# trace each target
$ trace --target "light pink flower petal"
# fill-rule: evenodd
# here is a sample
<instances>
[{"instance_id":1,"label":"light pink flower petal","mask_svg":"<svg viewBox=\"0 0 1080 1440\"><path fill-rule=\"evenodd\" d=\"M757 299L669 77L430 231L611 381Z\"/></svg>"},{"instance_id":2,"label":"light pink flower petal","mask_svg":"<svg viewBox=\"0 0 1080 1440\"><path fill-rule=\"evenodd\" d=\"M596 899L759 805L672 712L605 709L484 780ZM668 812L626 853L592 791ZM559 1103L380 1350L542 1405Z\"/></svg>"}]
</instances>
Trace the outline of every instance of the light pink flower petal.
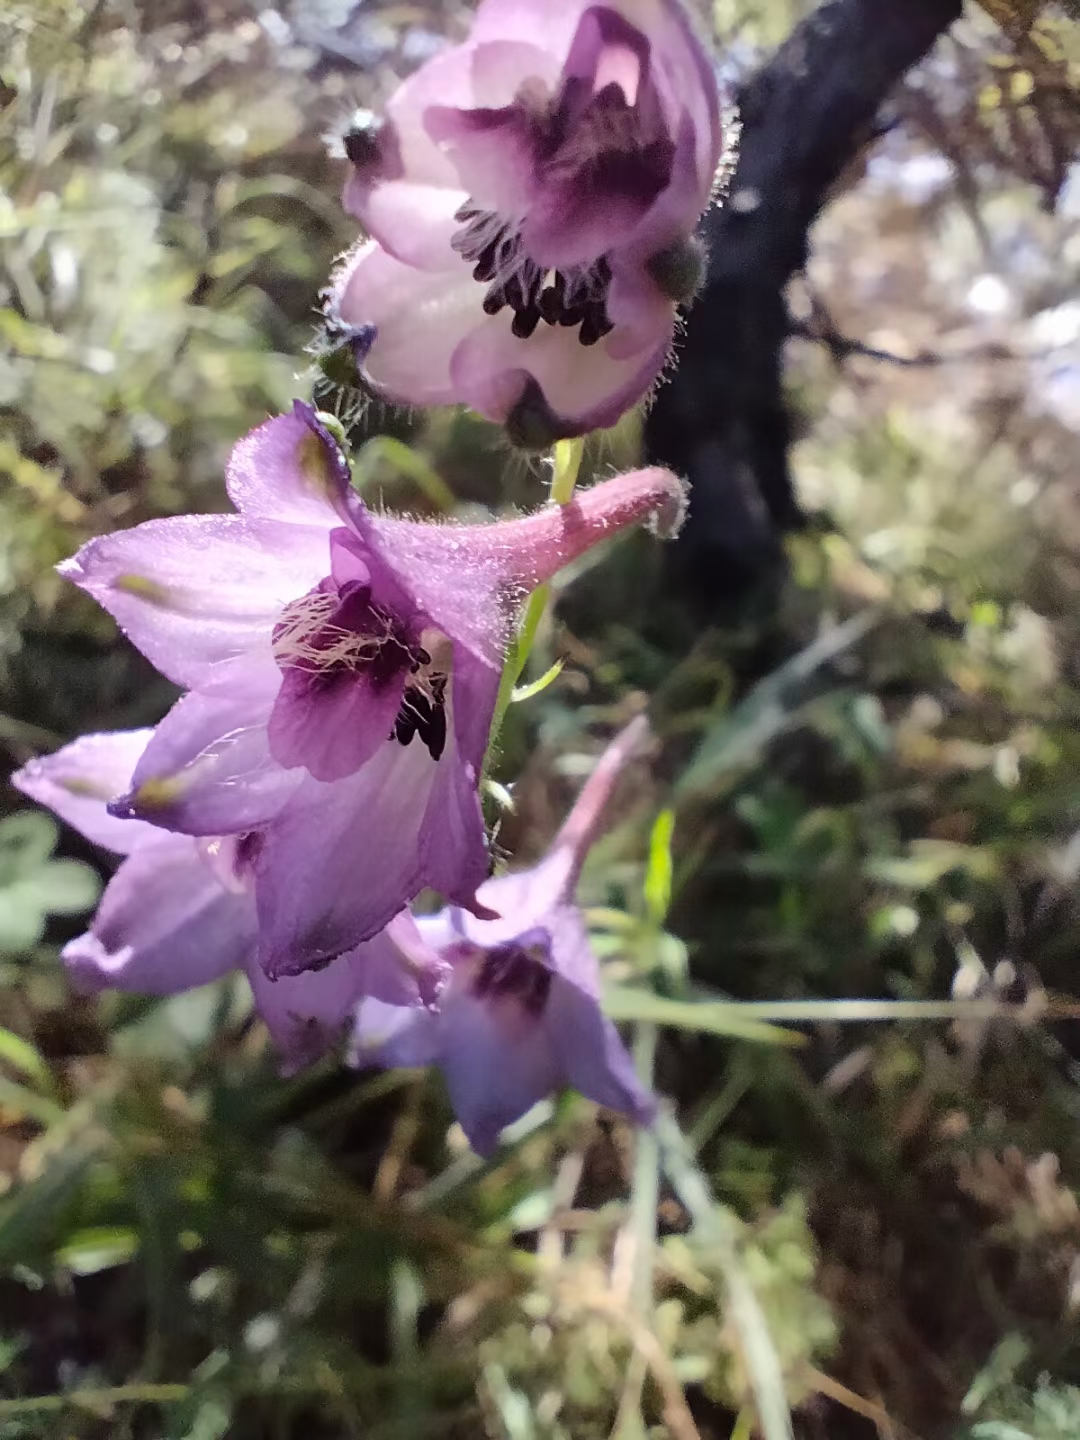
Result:
<instances>
[{"instance_id":1,"label":"light pink flower petal","mask_svg":"<svg viewBox=\"0 0 1080 1440\"><path fill-rule=\"evenodd\" d=\"M268 735L270 752L278 764L287 767L303 766L319 781L336 781L348 776L373 757L391 734L403 699L404 676L398 676L392 683L378 686L364 672L349 672L325 678L294 668L286 673L269 719Z\"/></svg>"},{"instance_id":2,"label":"light pink flower petal","mask_svg":"<svg viewBox=\"0 0 1080 1440\"><path fill-rule=\"evenodd\" d=\"M554 975L545 1019L565 1082L597 1103L631 1116L638 1124L650 1124L655 1114L655 1101L638 1079L634 1066L613 1024L603 1015L600 1005L600 972L580 909L564 902L549 912L545 924L551 939L551 962Z\"/></svg>"},{"instance_id":3,"label":"light pink flower petal","mask_svg":"<svg viewBox=\"0 0 1080 1440\"><path fill-rule=\"evenodd\" d=\"M513 39L480 48L470 43L453 48L433 58L401 85L387 105L386 119L376 139L371 162L351 168L344 195L345 209L361 221L367 232L397 258L429 268L428 243L415 224L442 215L449 220L468 196L454 156L430 124L432 110L494 108L510 105L522 86L545 90L553 86L558 76L558 60L546 46L522 45Z\"/></svg>"},{"instance_id":4,"label":"light pink flower petal","mask_svg":"<svg viewBox=\"0 0 1080 1440\"><path fill-rule=\"evenodd\" d=\"M510 105L523 85L539 96L557 82L558 64L549 51L510 41L481 47L465 46L436 58L431 76L426 66L403 85L388 107L388 121L379 143L388 153L383 163L352 169L345 193L345 208L360 220L367 234L398 260L421 269L452 272L466 267L449 245L462 223L454 217L468 200L495 208L520 195L520 166L507 168L504 148L485 149L482 136L478 146L459 149L456 143L459 124L469 128L477 108L489 110ZM453 72L453 87L444 83L447 72ZM409 137L404 147L394 145L403 135Z\"/></svg>"},{"instance_id":5,"label":"light pink flower petal","mask_svg":"<svg viewBox=\"0 0 1080 1440\"><path fill-rule=\"evenodd\" d=\"M652 43L652 75L664 101L670 133L678 137L686 119L691 123L696 139L694 154L698 181L699 213L705 209L711 192L722 147L720 103L715 71L712 62L680 0L641 0L645 4L662 11L662 30L651 31ZM618 7L625 15L629 6L619 0Z\"/></svg>"},{"instance_id":6,"label":"light pink flower petal","mask_svg":"<svg viewBox=\"0 0 1080 1440\"><path fill-rule=\"evenodd\" d=\"M431 937L409 910L405 909L395 916L375 940L385 937L392 944L382 945L373 952L376 960L371 969L369 991L372 996L389 1004L412 1007L434 1005L451 974L451 965L440 956Z\"/></svg>"},{"instance_id":7,"label":"light pink flower petal","mask_svg":"<svg viewBox=\"0 0 1080 1440\"><path fill-rule=\"evenodd\" d=\"M146 840L159 836L155 828L137 820L115 818L107 812L108 803L127 793L136 764L154 733L149 729L86 735L51 755L31 760L10 778L12 786L49 809L93 843L120 854L128 854Z\"/></svg>"},{"instance_id":8,"label":"light pink flower petal","mask_svg":"<svg viewBox=\"0 0 1080 1440\"><path fill-rule=\"evenodd\" d=\"M364 364L364 379L384 398L402 404L437 405L454 403L458 399L451 378L451 360L463 337L483 320L483 288L472 280L469 268L454 251L447 249L449 271L431 272L406 266L373 243L359 247L334 280L335 307L343 320L351 325L375 325L378 333Z\"/></svg>"},{"instance_id":9,"label":"light pink flower petal","mask_svg":"<svg viewBox=\"0 0 1080 1440\"><path fill-rule=\"evenodd\" d=\"M705 51L681 0L606 0L603 8L614 12L648 39L655 81L662 90L673 131L677 129L678 114L687 107L700 133L701 173L707 189L719 150L719 112L715 78ZM485 0L479 8L470 33L470 44L478 47L502 38L533 45L567 57L584 15L596 7L596 0L561 0L558 5L537 5L534 0Z\"/></svg>"},{"instance_id":10,"label":"light pink flower petal","mask_svg":"<svg viewBox=\"0 0 1080 1440\"><path fill-rule=\"evenodd\" d=\"M342 521L344 495L350 485L349 469L337 445L318 422L313 408L296 401L293 412L266 421L234 445L225 474L228 493L237 509L247 517L316 528L325 534ZM311 538L316 550L321 543L317 536ZM328 553L323 555L324 568Z\"/></svg>"},{"instance_id":11,"label":"light pink flower petal","mask_svg":"<svg viewBox=\"0 0 1080 1440\"><path fill-rule=\"evenodd\" d=\"M260 933L260 962L270 977L295 974L344 953L381 930L424 886L419 837L438 768L424 747L416 741L406 747L388 740L382 750L352 775L328 784L307 776L267 831L255 867Z\"/></svg>"},{"instance_id":12,"label":"light pink flower petal","mask_svg":"<svg viewBox=\"0 0 1080 1440\"><path fill-rule=\"evenodd\" d=\"M475 38L467 46L470 52L470 108L492 110L508 107L521 97L538 108L554 91L560 79L560 66L557 54L548 43L530 42L514 37L477 43ZM428 133L433 133L431 122L432 108L460 103L444 97L433 101L425 116Z\"/></svg>"},{"instance_id":13,"label":"light pink flower petal","mask_svg":"<svg viewBox=\"0 0 1080 1440\"><path fill-rule=\"evenodd\" d=\"M371 188L361 201L355 191L350 209L361 219L365 230L390 256L407 265L442 275L444 285L460 271L469 272L460 257L451 247L452 238L462 227L456 215L469 198L465 190L425 184L404 179L383 182Z\"/></svg>"},{"instance_id":14,"label":"light pink flower petal","mask_svg":"<svg viewBox=\"0 0 1080 1440\"><path fill-rule=\"evenodd\" d=\"M555 55L566 56L583 14L596 5L596 0L562 0L557 4L538 6L534 0L483 0L477 10L470 32L471 42L477 46L500 40L511 40L549 50ZM608 7L622 12L625 7L614 0Z\"/></svg>"},{"instance_id":15,"label":"light pink flower petal","mask_svg":"<svg viewBox=\"0 0 1080 1440\"><path fill-rule=\"evenodd\" d=\"M158 835L125 859L106 889L89 933L67 944L61 955L78 985L89 990L108 986L132 992L161 995L171 994L216 980L245 962L255 945L255 911L250 897L226 890L200 857L196 842L187 836Z\"/></svg>"},{"instance_id":16,"label":"light pink flower petal","mask_svg":"<svg viewBox=\"0 0 1080 1440\"><path fill-rule=\"evenodd\" d=\"M507 944L529 930L546 925L549 914L565 899L567 869L561 858L550 853L536 865L523 870L512 871L486 881L477 891L477 901L496 918L484 919L453 910L456 935L486 948Z\"/></svg>"},{"instance_id":17,"label":"light pink flower petal","mask_svg":"<svg viewBox=\"0 0 1080 1440\"><path fill-rule=\"evenodd\" d=\"M472 44L451 48L433 57L397 88L386 107L386 117L378 135L378 156L372 165L354 170L346 189L344 200L346 210L363 221L363 196L368 187L407 176L412 181L435 187L458 189L457 173L453 164L429 135L424 122L427 109L432 105L449 105L467 107L473 105Z\"/></svg>"},{"instance_id":18,"label":"light pink flower petal","mask_svg":"<svg viewBox=\"0 0 1080 1440\"><path fill-rule=\"evenodd\" d=\"M256 656L240 659L221 669L203 691L194 691L180 699L157 728L134 773L130 792L121 803L131 814L167 828L193 835L211 836L241 832L259 827L273 817L299 784L303 771L283 769L271 756L266 727L281 678L273 659Z\"/></svg>"},{"instance_id":19,"label":"light pink flower petal","mask_svg":"<svg viewBox=\"0 0 1080 1440\"><path fill-rule=\"evenodd\" d=\"M643 396L661 368L671 344L675 315L669 306L663 331L655 335L652 345L629 357L619 358L612 351L612 334L590 347L581 346L574 329L541 325L527 341L512 334L510 311L486 318L466 335L453 354L450 379L459 399L496 423L505 423L524 395L530 378L538 384L553 417L554 438L583 434L614 424L627 409Z\"/></svg>"},{"instance_id":20,"label":"light pink flower petal","mask_svg":"<svg viewBox=\"0 0 1080 1440\"><path fill-rule=\"evenodd\" d=\"M317 972L271 981L253 956L246 968L256 1008L280 1054L281 1074L291 1075L318 1059L338 1042L351 1013L364 993L366 964L362 951L358 950L339 958Z\"/></svg>"},{"instance_id":21,"label":"light pink flower petal","mask_svg":"<svg viewBox=\"0 0 1080 1440\"><path fill-rule=\"evenodd\" d=\"M413 1009L387 1003L375 998L365 998L357 1008L349 1059L350 1065L360 1068L375 1066L386 1068L421 1068L435 1063L438 1057L439 1018L433 1011Z\"/></svg>"},{"instance_id":22,"label":"light pink flower petal","mask_svg":"<svg viewBox=\"0 0 1080 1440\"><path fill-rule=\"evenodd\" d=\"M435 925L432 942L447 946L453 938L463 938L487 947L504 944L530 929L541 926L553 931L561 971L593 997L600 995L595 963L591 958L585 971L575 967L574 954L591 954L586 944L580 944L582 933L579 912L571 906L582 867L589 850L603 828L606 808L628 763L644 746L650 733L647 718L639 715L620 730L604 750L543 859L536 865L487 880L477 891L478 902L498 918L487 920L449 910L436 917L426 917L422 924ZM453 935L448 933L448 915L454 917Z\"/></svg>"},{"instance_id":23,"label":"light pink flower petal","mask_svg":"<svg viewBox=\"0 0 1080 1440\"><path fill-rule=\"evenodd\" d=\"M565 1075L548 1024L535 1022L514 1003L491 1004L474 997L465 986L452 984L444 999L438 1027L438 1060L455 1114L476 1153L487 1157L495 1150L500 1132L527 1112L537 1102L565 1084Z\"/></svg>"},{"instance_id":24,"label":"light pink flower petal","mask_svg":"<svg viewBox=\"0 0 1080 1440\"><path fill-rule=\"evenodd\" d=\"M268 651L273 625L284 604L309 590L325 575L329 557L326 537L314 529L232 515L194 515L150 521L135 528L90 540L76 555L58 567L61 574L91 594L115 618L126 635L161 672L176 683L193 687L205 683L217 665L262 647Z\"/></svg>"},{"instance_id":25,"label":"light pink flower petal","mask_svg":"<svg viewBox=\"0 0 1080 1440\"><path fill-rule=\"evenodd\" d=\"M666 357L672 352L675 327L675 314L672 302L636 268L629 272L622 265L614 267L606 302L608 314L615 328L606 339L607 355L614 363L638 363L642 354L658 354L662 348Z\"/></svg>"},{"instance_id":26,"label":"light pink flower petal","mask_svg":"<svg viewBox=\"0 0 1080 1440\"><path fill-rule=\"evenodd\" d=\"M499 109L460 109L436 105L426 113L427 128L453 162L460 178L461 194L476 208L511 217L526 210L535 189L534 158L535 144L532 118L518 106Z\"/></svg>"},{"instance_id":27,"label":"light pink flower petal","mask_svg":"<svg viewBox=\"0 0 1080 1440\"><path fill-rule=\"evenodd\" d=\"M474 905L477 889L485 880L489 869L487 838L479 796L479 783L501 674L461 646L456 648L447 710L451 731L438 767L419 836L421 864L426 886L441 893L451 903L468 908Z\"/></svg>"},{"instance_id":28,"label":"light pink flower petal","mask_svg":"<svg viewBox=\"0 0 1080 1440\"><path fill-rule=\"evenodd\" d=\"M651 1124L656 1112L655 1099L645 1090L636 1074L633 1063L612 1023L603 1014L597 1002L557 974L552 983L545 1020L561 1081L598 1104L629 1116L640 1125Z\"/></svg>"},{"instance_id":29,"label":"light pink flower petal","mask_svg":"<svg viewBox=\"0 0 1080 1440\"><path fill-rule=\"evenodd\" d=\"M404 960L391 927L320 969L271 981L252 955L247 966L247 974L260 1015L282 1057L281 1070L289 1075L313 1062L338 1042L352 1021L358 1004L367 996L376 997L376 1002L402 1008L405 1015L423 1002L416 974ZM432 955L431 965L439 966Z\"/></svg>"}]
</instances>

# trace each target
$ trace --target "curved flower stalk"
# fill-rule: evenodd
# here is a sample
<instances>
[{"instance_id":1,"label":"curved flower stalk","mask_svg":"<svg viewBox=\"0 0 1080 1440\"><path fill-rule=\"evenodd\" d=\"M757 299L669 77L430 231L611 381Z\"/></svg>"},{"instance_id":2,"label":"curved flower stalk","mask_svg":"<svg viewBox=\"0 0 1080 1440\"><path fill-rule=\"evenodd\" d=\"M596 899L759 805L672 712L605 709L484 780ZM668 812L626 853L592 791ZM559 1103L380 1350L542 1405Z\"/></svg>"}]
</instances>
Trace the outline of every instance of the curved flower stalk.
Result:
<instances>
[{"instance_id":1,"label":"curved flower stalk","mask_svg":"<svg viewBox=\"0 0 1080 1440\"><path fill-rule=\"evenodd\" d=\"M419 405L463 403L508 428L514 441L534 449L611 424L648 393L670 354L678 305L694 297L704 261L693 232L711 197L722 148L719 100L713 68L678 0L483 0L466 43L430 59L391 99L382 128L353 128L344 140L353 167L343 201L371 238L350 256L331 285L329 312L339 323L377 328L361 374L372 389L390 400Z\"/></svg>"},{"instance_id":2,"label":"curved flower stalk","mask_svg":"<svg viewBox=\"0 0 1080 1440\"><path fill-rule=\"evenodd\" d=\"M486 526L434 525L373 515L351 489L346 458L311 408L298 402L292 414L268 421L238 444L230 461L226 483L237 514L168 518L90 541L60 571L96 597L159 670L189 691L157 727L113 813L191 836L240 836L256 899L261 964L271 980L318 967L379 932L422 888L431 887L462 908L485 913L475 893L489 871L488 847L477 791L507 643L524 595L608 534L651 517L675 524L681 513L684 489L666 470L643 470L598 484L569 505Z\"/></svg>"},{"instance_id":3,"label":"curved flower stalk","mask_svg":"<svg viewBox=\"0 0 1080 1440\"><path fill-rule=\"evenodd\" d=\"M105 891L89 931L64 947L63 958L77 984L86 991L108 988L165 996L214 981L239 968L247 974L258 1010L281 1054L285 1073L304 1067L336 1042L360 998L369 994L404 1007L429 1002L437 992L444 967L417 942L411 917L404 913L384 932L318 971L271 982L256 962L256 912L241 844L170 834L138 820L116 818L108 812L108 802L127 788L133 769L154 732L141 730L85 736L50 756L30 762L11 778L15 787L62 818L92 842L125 857Z\"/></svg>"},{"instance_id":4,"label":"curved flower stalk","mask_svg":"<svg viewBox=\"0 0 1080 1440\"><path fill-rule=\"evenodd\" d=\"M454 1111L473 1147L483 1155L495 1149L500 1131L552 1091L568 1084L596 1102L649 1124L655 1108L613 1026L600 1009L599 968L574 894L583 861L599 829L603 811L623 767L649 732L644 718L634 721L608 747L544 860L533 868L486 882L478 896L494 918L480 918L455 906L416 921L425 941L450 968L449 979L435 1008L411 1011L368 997L358 1007L351 1058L355 1065L410 1066L437 1064L443 1071Z\"/></svg>"}]
</instances>

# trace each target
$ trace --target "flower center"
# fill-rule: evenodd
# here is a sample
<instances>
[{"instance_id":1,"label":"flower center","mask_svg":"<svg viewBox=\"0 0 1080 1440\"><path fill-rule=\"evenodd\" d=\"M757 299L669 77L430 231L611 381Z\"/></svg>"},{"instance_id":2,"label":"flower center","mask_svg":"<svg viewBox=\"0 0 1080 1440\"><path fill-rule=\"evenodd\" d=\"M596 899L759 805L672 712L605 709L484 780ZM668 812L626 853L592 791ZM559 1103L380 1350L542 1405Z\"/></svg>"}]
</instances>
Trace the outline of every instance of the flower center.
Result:
<instances>
[{"instance_id":1,"label":"flower center","mask_svg":"<svg viewBox=\"0 0 1080 1440\"><path fill-rule=\"evenodd\" d=\"M533 334L541 320L552 326L579 327L578 341L586 347L596 343L613 328L606 311L606 299L612 269L603 255L593 262L563 270L545 271L526 254L518 223L468 203L455 214L462 227L452 238L452 247L474 266L473 279L487 286L482 309L493 316L508 306L515 312L511 331L524 340Z\"/></svg>"},{"instance_id":2,"label":"flower center","mask_svg":"<svg viewBox=\"0 0 1080 1440\"><path fill-rule=\"evenodd\" d=\"M263 832L255 830L232 836L202 838L197 841L197 847L202 859L209 867L225 889L235 894L245 894L251 885L252 874L263 843Z\"/></svg>"},{"instance_id":3,"label":"flower center","mask_svg":"<svg viewBox=\"0 0 1080 1440\"><path fill-rule=\"evenodd\" d=\"M371 586L351 581L339 588L320 588L286 605L273 635L272 649L280 669L302 676L308 686L319 689L342 683L363 673L374 690L382 690L407 674L400 708L389 738L407 747L416 735L436 761L444 751L447 735L446 705L447 673L434 665L431 655L397 616L371 599Z\"/></svg>"},{"instance_id":4,"label":"flower center","mask_svg":"<svg viewBox=\"0 0 1080 1440\"><path fill-rule=\"evenodd\" d=\"M280 668L296 669L315 677L333 678L345 671L372 671L377 683L384 673L388 678L412 660L411 648L402 628L387 611L370 602L370 586L350 586L341 591L320 589L287 604L273 634L273 654Z\"/></svg>"},{"instance_id":5,"label":"flower center","mask_svg":"<svg viewBox=\"0 0 1080 1440\"><path fill-rule=\"evenodd\" d=\"M545 962L548 947L545 939L532 944L522 944L523 938L491 949L484 953L472 982L473 995L480 1000L514 1000L525 1013L534 1018L539 1018L545 1010L552 984L552 973Z\"/></svg>"}]
</instances>

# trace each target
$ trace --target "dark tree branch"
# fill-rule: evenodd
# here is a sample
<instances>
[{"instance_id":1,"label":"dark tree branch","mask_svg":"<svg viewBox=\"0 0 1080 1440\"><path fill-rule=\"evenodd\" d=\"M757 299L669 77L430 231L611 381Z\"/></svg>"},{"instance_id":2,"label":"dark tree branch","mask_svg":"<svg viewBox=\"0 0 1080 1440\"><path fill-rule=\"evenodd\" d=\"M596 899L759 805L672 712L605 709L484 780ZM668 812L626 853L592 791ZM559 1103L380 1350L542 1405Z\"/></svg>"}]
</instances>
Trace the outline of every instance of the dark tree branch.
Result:
<instances>
[{"instance_id":1,"label":"dark tree branch","mask_svg":"<svg viewBox=\"0 0 1080 1440\"><path fill-rule=\"evenodd\" d=\"M710 214L706 226L710 255L706 288L689 314L676 375L660 391L645 426L649 459L665 462L692 480L691 516L673 556L680 580L707 606L744 588L778 553L777 532L801 523L788 466L790 423L782 394L782 350L789 328L784 293L788 280L806 264L808 231L839 177L870 137L879 108L899 81L961 13L961 0L829 0L799 25L778 53L744 85L738 98L743 129L740 154L727 203Z\"/></svg>"}]
</instances>

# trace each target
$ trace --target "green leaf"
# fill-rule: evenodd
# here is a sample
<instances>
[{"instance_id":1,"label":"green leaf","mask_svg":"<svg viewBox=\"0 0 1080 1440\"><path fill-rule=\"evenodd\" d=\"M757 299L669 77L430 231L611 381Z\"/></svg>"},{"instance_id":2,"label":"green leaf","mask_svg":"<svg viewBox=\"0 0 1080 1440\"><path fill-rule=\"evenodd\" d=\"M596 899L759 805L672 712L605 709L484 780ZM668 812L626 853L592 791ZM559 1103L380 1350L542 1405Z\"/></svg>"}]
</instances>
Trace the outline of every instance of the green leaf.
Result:
<instances>
[{"instance_id":1,"label":"green leaf","mask_svg":"<svg viewBox=\"0 0 1080 1440\"><path fill-rule=\"evenodd\" d=\"M503 1367L495 1362L489 1362L483 1368L483 1382L484 1388L497 1413L507 1440L535 1440L537 1432L533 1422L532 1408L525 1394L510 1383Z\"/></svg>"},{"instance_id":2,"label":"green leaf","mask_svg":"<svg viewBox=\"0 0 1080 1440\"><path fill-rule=\"evenodd\" d=\"M22 879L11 888L23 903L37 906L43 914L78 914L92 908L100 894L100 881L96 871L87 863L72 859L49 860L33 874Z\"/></svg>"},{"instance_id":3,"label":"green leaf","mask_svg":"<svg viewBox=\"0 0 1080 1440\"><path fill-rule=\"evenodd\" d=\"M724 792L760 759L766 747L801 714L805 704L802 688L817 671L861 640L880 619L878 612L868 610L825 632L797 655L757 684L739 705L726 715L705 735L689 767L676 785L676 799L683 802L691 797L711 797Z\"/></svg>"},{"instance_id":4,"label":"green leaf","mask_svg":"<svg viewBox=\"0 0 1080 1440\"><path fill-rule=\"evenodd\" d=\"M48 1092L53 1089L53 1078L46 1063L35 1046L25 1039L6 1029L0 1027L0 1061L4 1062L38 1085L41 1090Z\"/></svg>"},{"instance_id":5,"label":"green leaf","mask_svg":"<svg viewBox=\"0 0 1080 1440\"><path fill-rule=\"evenodd\" d=\"M56 1259L76 1275L90 1275L125 1263L134 1257L139 1247L138 1235L132 1228L118 1226L88 1227L75 1233L56 1252Z\"/></svg>"},{"instance_id":6,"label":"green leaf","mask_svg":"<svg viewBox=\"0 0 1080 1440\"><path fill-rule=\"evenodd\" d=\"M742 1014L739 1002L685 1001L666 998L641 988L617 986L604 988L603 1009L611 1019L618 1021L648 1021L658 1024L757 1043L797 1047L806 1042L803 1035Z\"/></svg>"},{"instance_id":7,"label":"green leaf","mask_svg":"<svg viewBox=\"0 0 1080 1440\"><path fill-rule=\"evenodd\" d=\"M102 1135L72 1139L50 1155L42 1173L34 1179L22 1184L0 1202L0 1274L19 1264L32 1265L44 1248L47 1255L51 1253L66 1216L87 1183L101 1155Z\"/></svg>"},{"instance_id":8,"label":"green leaf","mask_svg":"<svg viewBox=\"0 0 1080 1440\"><path fill-rule=\"evenodd\" d=\"M553 665L536 680L524 685L515 687L510 695L511 703L519 703L535 697L550 686L563 670L565 662L560 658L555 661Z\"/></svg>"},{"instance_id":9,"label":"green leaf","mask_svg":"<svg viewBox=\"0 0 1080 1440\"><path fill-rule=\"evenodd\" d=\"M972 1440L1035 1440L1030 1431L1004 1422L991 1421L974 1425L971 1434Z\"/></svg>"},{"instance_id":10,"label":"green leaf","mask_svg":"<svg viewBox=\"0 0 1080 1440\"><path fill-rule=\"evenodd\" d=\"M39 811L21 811L0 820L0 885L34 871L51 857L58 839L58 827L50 817Z\"/></svg>"},{"instance_id":11,"label":"green leaf","mask_svg":"<svg viewBox=\"0 0 1080 1440\"><path fill-rule=\"evenodd\" d=\"M30 948L43 938L48 914L75 914L94 906L100 892L100 882L94 869L83 861L51 858L58 838L58 828L50 817L40 812L19 812L0 821L0 952L14 953Z\"/></svg>"},{"instance_id":12,"label":"green leaf","mask_svg":"<svg viewBox=\"0 0 1080 1440\"><path fill-rule=\"evenodd\" d=\"M660 928L666 919L671 900L673 868L671 847L675 821L674 810L664 809L657 817L651 832L647 868L643 886L643 892L648 918L655 927Z\"/></svg>"},{"instance_id":13,"label":"green leaf","mask_svg":"<svg viewBox=\"0 0 1080 1440\"><path fill-rule=\"evenodd\" d=\"M41 940L45 931L45 918L39 909L23 903L13 888L0 888L0 953L17 953L29 949Z\"/></svg>"},{"instance_id":14,"label":"green leaf","mask_svg":"<svg viewBox=\"0 0 1080 1440\"><path fill-rule=\"evenodd\" d=\"M100 893L100 881L94 869L82 861L63 859L40 862L33 873L23 874L6 885L0 885L0 951L15 952L29 948L42 939L48 914L77 914L92 908Z\"/></svg>"},{"instance_id":15,"label":"green leaf","mask_svg":"<svg viewBox=\"0 0 1080 1440\"><path fill-rule=\"evenodd\" d=\"M56 1101L0 1074L0 1108L21 1119L33 1120L47 1127L59 1123L65 1116L65 1109Z\"/></svg>"},{"instance_id":16,"label":"green leaf","mask_svg":"<svg viewBox=\"0 0 1080 1440\"><path fill-rule=\"evenodd\" d=\"M357 453L354 468L356 489L362 493L371 483L376 473L384 466L413 482L433 507L444 513L452 513L456 507L456 498L444 480L426 459L407 444L391 436L379 435L368 440Z\"/></svg>"},{"instance_id":17,"label":"green leaf","mask_svg":"<svg viewBox=\"0 0 1080 1440\"><path fill-rule=\"evenodd\" d=\"M978 880L990 881L996 877L1000 868L996 853L984 846L971 846L938 839L921 839L912 842L906 855L872 857L865 862L864 870L869 878L903 889L924 890L937 884L950 872L962 870Z\"/></svg>"}]
</instances>

